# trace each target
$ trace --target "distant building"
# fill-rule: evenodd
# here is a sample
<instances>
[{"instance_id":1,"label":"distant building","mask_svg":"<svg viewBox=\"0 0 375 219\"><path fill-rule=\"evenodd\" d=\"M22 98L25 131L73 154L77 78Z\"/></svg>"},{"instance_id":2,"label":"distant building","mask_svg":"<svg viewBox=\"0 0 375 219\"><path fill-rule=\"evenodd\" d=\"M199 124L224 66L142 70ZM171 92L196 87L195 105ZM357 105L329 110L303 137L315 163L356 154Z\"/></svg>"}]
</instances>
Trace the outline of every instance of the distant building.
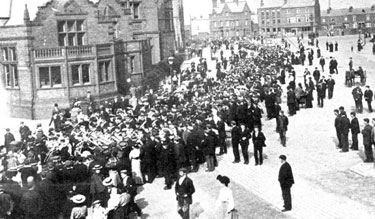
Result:
<instances>
[{"instance_id":1,"label":"distant building","mask_svg":"<svg viewBox=\"0 0 375 219\"><path fill-rule=\"evenodd\" d=\"M336 35L341 34L356 34L360 31L363 33L368 32L373 33L375 30L375 5L365 8L355 8L351 7L343 9L335 9L329 8L326 10L322 10L321 14L322 14L321 20L322 26L322 34L326 34L326 33L330 32Z\"/></svg>"},{"instance_id":2,"label":"distant building","mask_svg":"<svg viewBox=\"0 0 375 219\"><path fill-rule=\"evenodd\" d=\"M210 26L210 34L212 38L242 37L247 36L252 36L257 33L253 28L253 23L251 17L252 13L249 6L245 0L220 0L220 2L217 0L212 0L213 6L212 12L209 16Z\"/></svg>"},{"instance_id":3,"label":"distant building","mask_svg":"<svg viewBox=\"0 0 375 219\"><path fill-rule=\"evenodd\" d=\"M316 32L320 27L321 16L320 13L320 7L319 0L267 0L266 4L261 0L261 6L258 10L259 33L265 36L280 35L298 35L302 33Z\"/></svg>"},{"instance_id":4,"label":"distant building","mask_svg":"<svg viewBox=\"0 0 375 219\"><path fill-rule=\"evenodd\" d=\"M210 22L209 18L205 18L201 16L201 17L196 18L198 17L191 18L190 22L191 28L191 33L193 37L196 36L209 35L210 31Z\"/></svg>"},{"instance_id":5,"label":"distant building","mask_svg":"<svg viewBox=\"0 0 375 219\"><path fill-rule=\"evenodd\" d=\"M89 91L96 103L128 91L130 87L126 80L131 79L131 83L136 86L140 85L145 71L151 68L152 64L169 56L175 49L175 35L173 23L173 9L171 0L150 1L146 0L48 0L39 1L19 0L5 0L2 4L0 12L0 48L1 52L0 65L1 85L5 88L6 100L12 116L35 119L44 119L50 117L53 104L57 103L63 108L71 106L72 101L85 99ZM25 7L26 2L31 3Z\"/></svg>"}]
</instances>

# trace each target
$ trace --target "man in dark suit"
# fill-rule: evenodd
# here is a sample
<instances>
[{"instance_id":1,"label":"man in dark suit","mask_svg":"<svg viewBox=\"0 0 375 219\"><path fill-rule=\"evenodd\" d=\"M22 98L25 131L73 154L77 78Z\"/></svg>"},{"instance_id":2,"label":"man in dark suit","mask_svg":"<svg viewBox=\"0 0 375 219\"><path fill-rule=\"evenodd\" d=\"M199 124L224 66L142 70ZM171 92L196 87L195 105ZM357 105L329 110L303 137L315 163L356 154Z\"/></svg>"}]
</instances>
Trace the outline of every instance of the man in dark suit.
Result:
<instances>
[{"instance_id":1,"label":"man in dark suit","mask_svg":"<svg viewBox=\"0 0 375 219\"><path fill-rule=\"evenodd\" d=\"M340 126L340 132L341 136L342 150L339 152L348 152L349 150L349 146L348 137L350 126L350 121L347 117L346 111L341 113Z\"/></svg>"},{"instance_id":2,"label":"man in dark suit","mask_svg":"<svg viewBox=\"0 0 375 219\"><path fill-rule=\"evenodd\" d=\"M15 141L14 135L11 133L9 128L6 128L6 134L4 136L4 145L8 152L10 149L10 143L13 141Z\"/></svg>"},{"instance_id":3,"label":"man in dark suit","mask_svg":"<svg viewBox=\"0 0 375 219\"><path fill-rule=\"evenodd\" d=\"M187 171L184 167L179 170L179 178L176 183L175 188L176 197L178 204L178 212L183 219L189 219L189 211L190 206L192 203L192 195L194 194L195 190L193 182L188 176L187 178Z\"/></svg>"},{"instance_id":4,"label":"man in dark suit","mask_svg":"<svg viewBox=\"0 0 375 219\"><path fill-rule=\"evenodd\" d=\"M355 112L351 112L350 114L352 119L350 125L350 127L352 135L352 143L353 141L351 148L353 150L358 150L358 135L360 132L360 128L358 120L356 117L356 113Z\"/></svg>"},{"instance_id":5,"label":"man in dark suit","mask_svg":"<svg viewBox=\"0 0 375 219\"><path fill-rule=\"evenodd\" d=\"M241 146L242 153L244 158L244 164L248 164L249 162L249 156L248 152L249 140L251 138L251 134L249 129L246 127L245 123L241 123L240 126L240 135L239 142Z\"/></svg>"},{"instance_id":6,"label":"man in dark suit","mask_svg":"<svg viewBox=\"0 0 375 219\"><path fill-rule=\"evenodd\" d=\"M364 162L373 162L373 158L372 143L373 136L372 135L372 131L373 129L371 125L369 125L369 120L370 119L366 118L364 120L364 125L365 125L363 130L362 130L364 149L365 147L365 152L366 158Z\"/></svg>"},{"instance_id":7,"label":"man in dark suit","mask_svg":"<svg viewBox=\"0 0 375 219\"><path fill-rule=\"evenodd\" d=\"M24 142L26 142L26 140L28 136L31 132L28 126L25 125L23 121L20 124L19 132L21 137L21 141Z\"/></svg>"},{"instance_id":8,"label":"man in dark suit","mask_svg":"<svg viewBox=\"0 0 375 219\"><path fill-rule=\"evenodd\" d=\"M319 62L319 63L321 66L323 72L324 72L325 60L323 56L321 56Z\"/></svg>"},{"instance_id":9,"label":"man in dark suit","mask_svg":"<svg viewBox=\"0 0 375 219\"><path fill-rule=\"evenodd\" d=\"M362 99L363 95L361 88L360 88L358 84L352 91L352 95L355 102L356 109L357 113L362 113L363 109Z\"/></svg>"},{"instance_id":10,"label":"man in dark suit","mask_svg":"<svg viewBox=\"0 0 375 219\"><path fill-rule=\"evenodd\" d=\"M287 159L285 155L280 155L279 157L282 164L279 171L279 174L278 178L282 192L282 194L284 202L284 208L282 212L290 211L292 208L291 192L290 191L291 188L294 183L294 179L291 166L289 164L286 160Z\"/></svg>"},{"instance_id":11,"label":"man in dark suit","mask_svg":"<svg viewBox=\"0 0 375 219\"><path fill-rule=\"evenodd\" d=\"M333 94L335 82L331 75L329 75L329 76L326 83L327 83L328 91L328 99L331 99L333 96Z\"/></svg>"},{"instance_id":12,"label":"man in dark suit","mask_svg":"<svg viewBox=\"0 0 375 219\"><path fill-rule=\"evenodd\" d=\"M292 88L290 87L288 88L287 97L287 103L289 112L289 116L290 114L291 116L296 114L296 97L294 92Z\"/></svg>"},{"instance_id":13,"label":"man in dark suit","mask_svg":"<svg viewBox=\"0 0 375 219\"><path fill-rule=\"evenodd\" d=\"M277 127L276 129L280 136L281 143L285 148L286 144L286 133L289 122L287 117L284 115L284 111L282 110L281 109L280 114L277 120Z\"/></svg>"},{"instance_id":14,"label":"man in dark suit","mask_svg":"<svg viewBox=\"0 0 375 219\"><path fill-rule=\"evenodd\" d=\"M233 121L231 123L232 127L231 134L232 141L232 145L234 157L235 158L233 162L234 163L239 163L240 161L240 157L238 147L239 147L240 135L240 129L236 123L237 122Z\"/></svg>"},{"instance_id":15,"label":"man in dark suit","mask_svg":"<svg viewBox=\"0 0 375 219\"><path fill-rule=\"evenodd\" d=\"M373 112L371 103L372 101L373 96L373 92L367 84L366 89L364 93L364 98L368 105L368 108L370 113Z\"/></svg>"}]
</instances>

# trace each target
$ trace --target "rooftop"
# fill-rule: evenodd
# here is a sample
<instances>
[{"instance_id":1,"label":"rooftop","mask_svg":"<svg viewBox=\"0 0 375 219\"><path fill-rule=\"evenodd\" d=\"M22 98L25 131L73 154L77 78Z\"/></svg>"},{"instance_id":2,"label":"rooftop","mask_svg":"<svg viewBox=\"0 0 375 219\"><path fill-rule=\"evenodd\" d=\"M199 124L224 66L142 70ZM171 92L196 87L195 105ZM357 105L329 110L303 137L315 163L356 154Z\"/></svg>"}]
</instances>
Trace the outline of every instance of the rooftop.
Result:
<instances>
[{"instance_id":1,"label":"rooftop","mask_svg":"<svg viewBox=\"0 0 375 219\"><path fill-rule=\"evenodd\" d=\"M217 14L222 13L223 9L226 7L228 7L229 11L233 13L236 13L243 12L246 5L248 7L247 3L248 2L239 0L239 2L237 3L233 1L231 2L227 2L223 4L218 4L218 7L217 7L213 9Z\"/></svg>"},{"instance_id":2,"label":"rooftop","mask_svg":"<svg viewBox=\"0 0 375 219\"><path fill-rule=\"evenodd\" d=\"M38 11L38 7L43 7L47 5L48 3L52 2L56 2L61 5L65 3L70 0L1 0L2 5L0 8L0 18L8 20L2 24L7 26L14 25L20 25L24 23L24 19L23 21L24 15L25 5L27 5L30 17L30 20L34 20ZM101 0L86 0L95 3L99 2Z\"/></svg>"},{"instance_id":3,"label":"rooftop","mask_svg":"<svg viewBox=\"0 0 375 219\"><path fill-rule=\"evenodd\" d=\"M328 12L327 14L327 10L321 10L321 16L336 16L347 15L354 14L352 15L357 15L365 13L375 13L375 10L371 10L371 8L369 7L365 8L353 8L352 12L349 12L349 8L335 9L331 9L329 14Z\"/></svg>"},{"instance_id":4,"label":"rooftop","mask_svg":"<svg viewBox=\"0 0 375 219\"><path fill-rule=\"evenodd\" d=\"M287 3L283 5L283 8L292 8L299 7L314 6L315 4L315 0L287 0Z\"/></svg>"}]
</instances>

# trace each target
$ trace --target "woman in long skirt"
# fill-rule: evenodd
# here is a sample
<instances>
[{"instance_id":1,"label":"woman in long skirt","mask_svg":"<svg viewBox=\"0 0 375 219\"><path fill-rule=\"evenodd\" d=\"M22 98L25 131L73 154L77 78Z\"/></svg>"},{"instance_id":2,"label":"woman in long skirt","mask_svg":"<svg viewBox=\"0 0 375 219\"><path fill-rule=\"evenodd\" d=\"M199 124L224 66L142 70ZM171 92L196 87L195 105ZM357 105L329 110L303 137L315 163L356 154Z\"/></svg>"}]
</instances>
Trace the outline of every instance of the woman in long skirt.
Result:
<instances>
[{"instance_id":1,"label":"woman in long skirt","mask_svg":"<svg viewBox=\"0 0 375 219\"><path fill-rule=\"evenodd\" d=\"M143 180L141 170L141 166L140 164L141 160L140 155L141 157L140 144L139 142L136 142L132 150L129 155L129 157L131 161L132 171L132 175L134 180L137 185L143 185Z\"/></svg>"},{"instance_id":2,"label":"woman in long skirt","mask_svg":"<svg viewBox=\"0 0 375 219\"><path fill-rule=\"evenodd\" d=\"M232 190L228 187L228 185L230 181L228 177L224 176L218 175L217 180L221 183L222 187L220 190L219 195L216 202L216 218L219 219L231 219L231 215L233 210L234 210L234 202Z\"/></svg>"}]
</instances>

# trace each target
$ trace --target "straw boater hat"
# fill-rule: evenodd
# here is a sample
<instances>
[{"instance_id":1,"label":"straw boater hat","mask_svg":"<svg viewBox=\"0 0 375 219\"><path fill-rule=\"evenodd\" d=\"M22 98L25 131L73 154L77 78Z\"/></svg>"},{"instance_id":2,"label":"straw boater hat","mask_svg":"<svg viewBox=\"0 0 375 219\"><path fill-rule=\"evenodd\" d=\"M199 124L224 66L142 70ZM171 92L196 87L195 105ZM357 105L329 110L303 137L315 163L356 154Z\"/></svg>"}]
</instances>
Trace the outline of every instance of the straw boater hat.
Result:
<instances>
[{"instance_id":1,"label":"straw boater hat","mask_svg":"<svg viewBox=\"0 0 375 219\"><path fill-rule=\"evenodd\" d=\"M95 170L99 170L102 169L102 166L98 164L96 165L91 169Z\"/></svg>"},{"instance_id":2,"label":"straw boater hat","mask_svg":"<svg viewBox=\"0 0 375 219\"><path fill-rule=\"evenodd\" d=\"M74 202L72 203L80 204L84 202L85 202L86 199L84 195L79 194L74 196L70 199Z\"/></svg>"},{"instance_id":3,"label":"straw boater hat","mask_svg":"<svg viewBox=\"0 0 375 219\"><path fill-rule=\"evenodd\" d=\"M106 186L112 186L113 185L113 181L111 177L107 177L107 178L103 180L103 185Z\"/></svg>"}]
</instances>

